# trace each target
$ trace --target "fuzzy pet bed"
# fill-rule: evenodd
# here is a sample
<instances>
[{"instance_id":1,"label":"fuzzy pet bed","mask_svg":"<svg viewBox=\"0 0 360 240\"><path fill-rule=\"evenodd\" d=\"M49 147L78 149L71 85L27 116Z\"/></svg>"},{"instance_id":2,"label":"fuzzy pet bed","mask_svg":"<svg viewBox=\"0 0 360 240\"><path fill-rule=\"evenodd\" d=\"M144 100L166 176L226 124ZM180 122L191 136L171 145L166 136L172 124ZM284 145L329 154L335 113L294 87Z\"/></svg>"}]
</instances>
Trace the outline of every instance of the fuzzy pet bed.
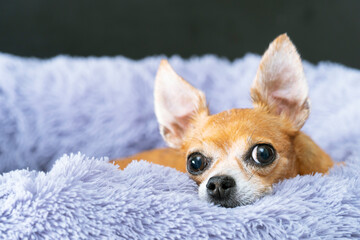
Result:
<instances>
[{"instance_id":1,"label":"fuzzy pet bed","mask_svg":"<svg viewBox=\"0 0 360 240\"><path fill-rule=\"evenodd\" d=\"M345 161L347 166L334 168L329 175L300 176L277 184L274 193L263 198L251 205L228 209L215 206L199 200L195 183L184 174L172 169L143 162L133 162L122 172L101 157L106 156L110 159L135 153L145 149L163 146L153 110L153 87L154 77L161 57L150 57L136 62L122 57L110 58L74 58L61 56L47 60L29 59L0 54L0 174L0 239L114 239L118 238L131 239L224 239L229 238L252 239L333 239L360 238L360 160L358 148L360 144L360 71L329 63L321 63L315 66L305 62L304 66L309 85L313 111L303 129L337 161ZM211 56L184 60L178 57L170 57L170 62L179 74L206 93L210 109L214 113L231 108L251 106L249 90L260 60L259 56L250 54L233 62ZM75 155L62 155L81 151Z\"/></svg>"}]
</instances>

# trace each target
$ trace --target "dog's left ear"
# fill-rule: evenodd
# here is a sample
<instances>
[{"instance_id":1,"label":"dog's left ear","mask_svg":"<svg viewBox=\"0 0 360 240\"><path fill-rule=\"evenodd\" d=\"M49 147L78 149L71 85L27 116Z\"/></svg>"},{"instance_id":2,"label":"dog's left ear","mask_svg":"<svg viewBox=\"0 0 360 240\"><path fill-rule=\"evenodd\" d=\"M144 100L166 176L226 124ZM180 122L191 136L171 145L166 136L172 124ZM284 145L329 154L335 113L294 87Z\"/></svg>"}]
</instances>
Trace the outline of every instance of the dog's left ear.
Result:
<instances>
[{"instance_id":1,"label":"dog's left ear","mask_svg":"<svg viewBox=\"0 0 360 240\"><path fill-rule=\"evenodd\" d=\"M300 57L291 41L286 34L282 34L275 39L264 54L251 89L251 96L255 107L264 107L273 114L282 115L286 117L292 124L295 129L300 129L308 118L310 111L310 103L308 97L308 89Z\"/></svg>"}]
</instances>

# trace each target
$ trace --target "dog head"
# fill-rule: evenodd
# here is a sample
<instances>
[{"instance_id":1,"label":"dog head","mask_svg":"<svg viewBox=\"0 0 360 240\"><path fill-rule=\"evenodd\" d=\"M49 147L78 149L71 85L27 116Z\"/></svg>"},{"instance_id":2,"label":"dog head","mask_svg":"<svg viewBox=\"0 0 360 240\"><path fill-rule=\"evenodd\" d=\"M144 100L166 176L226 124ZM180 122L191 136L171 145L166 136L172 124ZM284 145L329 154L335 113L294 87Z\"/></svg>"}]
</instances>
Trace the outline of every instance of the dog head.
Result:
<instances>
[{"instance_id":1,"label":"dog head","mask_svg":"<svg viewBox=\"0 0 360 240\"><path fill-rule=\"evenodd\" d=\"M204 94L177 75L166 60L162 61L156 77L155 90L155 111L160 127L160 131L167 144L171 147L179 149L186 154L187 170L190 175L199 185L199 194L200 198L225 207L233 207L250 203L272 191L273 184L283 179L294 177L298 174L305 174L317 171L325 173L332 164L331 159L308 137L299 131L309 116L310 108L307 85L300 57L287 35L283 34L276 38L271 44L263 56L251 89L251 94L254 109L233 109L216 114L210 116Z\"/></svg>"}]
</instances>

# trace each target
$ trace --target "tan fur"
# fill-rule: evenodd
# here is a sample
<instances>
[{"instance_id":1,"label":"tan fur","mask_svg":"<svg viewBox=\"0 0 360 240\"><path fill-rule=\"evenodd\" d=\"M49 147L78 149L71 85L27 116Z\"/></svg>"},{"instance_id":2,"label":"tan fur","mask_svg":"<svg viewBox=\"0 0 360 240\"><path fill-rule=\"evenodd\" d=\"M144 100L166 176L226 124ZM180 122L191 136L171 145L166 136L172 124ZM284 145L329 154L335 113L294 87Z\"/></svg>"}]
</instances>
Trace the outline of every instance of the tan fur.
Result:
<instances>
[{"instance_id":1,"label":"tan fur","mask_svg":"<svg viewBox=\"0 0 360 240\"><path fill-rule=\"evenodd\" d=\"M164 149L155 149L139 153L130 157L117 160L112 160L111 163L118 165L120 169L124 169L128 164L135 160L144 160L157 164L166 166L177 169L177 170L182 172L186 172L186 166L184 162L185 157L183 153L182 153L176 149L166 148L162 148Z\"/></svg>"},{"instance_id":2,"label":"tan fur","mask_svg":"<svg viewBox=\"0 0 360 240\"><path fill-rule=\"evenodd\" d=\"M213 115L209 115L203 93L193 87L175 73L166 61L162 61L155 83L155 108L162 135L169 145L178 149L161 149L144 152L128 158L112 161L123 169L130 161L143 159L154 163L172 167L186 173L187 157L194 152L200 152L211 160L210 167L200 175L190 175L199 185L200 198L204 193L204 186L210 177L229 174L238 179L239 195L246 195L246 191L251 192L243 202L250 202L271 190L273 184L287 178L292 178L299 174L326 173L334 164L330 157L309 137L299 130L308 118L310 109L307 86L299 55L288 37L284 34L278 37L269 47L262 59L251 90L251 94L255 109L233 109ZM263 167L258 167L245 161L246 155L252 147L259 143L271 144L276 151L276 160L270 165ZM182 106L175 106L180 102Z\"/></svg>"}]
</instances>

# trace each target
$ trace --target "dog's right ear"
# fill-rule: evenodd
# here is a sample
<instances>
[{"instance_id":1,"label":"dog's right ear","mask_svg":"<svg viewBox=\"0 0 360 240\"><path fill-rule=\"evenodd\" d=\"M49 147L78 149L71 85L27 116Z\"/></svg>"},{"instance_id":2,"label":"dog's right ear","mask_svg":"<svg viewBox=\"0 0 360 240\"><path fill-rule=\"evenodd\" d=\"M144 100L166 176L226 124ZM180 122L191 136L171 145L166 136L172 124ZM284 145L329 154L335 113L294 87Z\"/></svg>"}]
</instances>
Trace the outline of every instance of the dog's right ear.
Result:
<instances>
[{"instance_id":1,"label":"dog's right ear","mask_svg":"<svg viewBox=\"0 0 360 240\"><path fill-rule=\"evenodd\" d=\"M162 60L156 76L154 91L155 101L155 113L159 122L160 132L164 139L170 147L177 148L181 147L185 133L191 126L192 120L200 116L208 115L208 110L204 93L196 89L183 79L177 75L170 65L166 60Z\"/></svg>"}]
</instances>

